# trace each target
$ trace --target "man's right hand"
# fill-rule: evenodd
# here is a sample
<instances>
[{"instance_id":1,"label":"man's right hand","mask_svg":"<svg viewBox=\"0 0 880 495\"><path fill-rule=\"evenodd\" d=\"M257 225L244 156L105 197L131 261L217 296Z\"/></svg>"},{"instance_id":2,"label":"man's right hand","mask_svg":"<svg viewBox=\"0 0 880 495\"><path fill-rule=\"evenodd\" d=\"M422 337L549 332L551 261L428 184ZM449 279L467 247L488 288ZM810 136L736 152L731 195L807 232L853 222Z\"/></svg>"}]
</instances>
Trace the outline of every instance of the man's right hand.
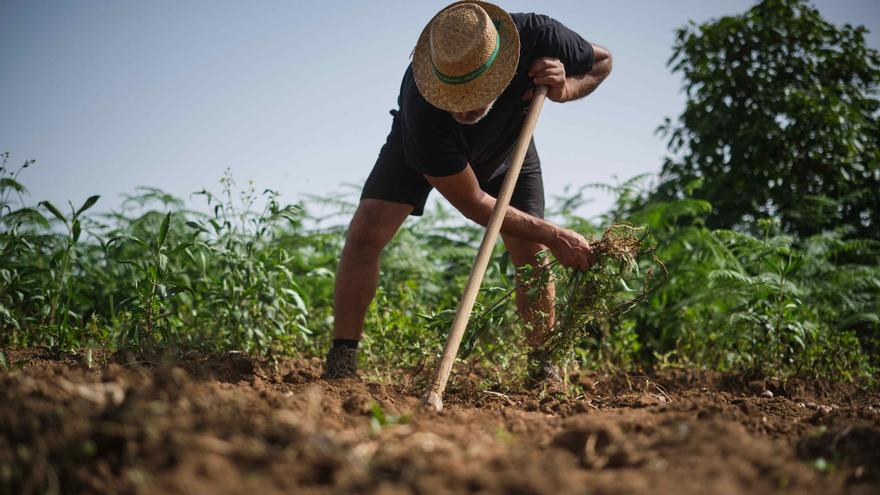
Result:
<instances>
[{"instance_id":1,"label":"man's right hand","mask_svg":"<svg viewBox=\"0 0 880 495\"><path fill-rule=\"evenodd\" d=\"M571 230L559 227L553 239L548 245L551 252L562 265L569 268L573 268L585 271L589 269L593 264L595 260L590 244L583 236Z\"/></svg>"}]
</instances>

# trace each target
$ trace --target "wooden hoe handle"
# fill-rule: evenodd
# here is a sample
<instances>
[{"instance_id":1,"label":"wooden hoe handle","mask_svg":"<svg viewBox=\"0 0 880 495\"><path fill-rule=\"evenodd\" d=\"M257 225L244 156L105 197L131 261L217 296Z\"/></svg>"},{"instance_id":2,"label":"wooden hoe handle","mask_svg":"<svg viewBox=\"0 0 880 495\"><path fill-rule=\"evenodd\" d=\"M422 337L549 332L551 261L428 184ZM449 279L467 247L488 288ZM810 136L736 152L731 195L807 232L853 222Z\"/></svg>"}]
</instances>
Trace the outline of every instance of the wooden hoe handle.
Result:
<instances>
[{"instance_id":1,"label":"wooden hoe handle","mask_svg":"<svg viewBox=\"0 0 880 495\"><path fill-rule=\"evenodd\" d=\"M517 180L521 169L524 158L541 110L547 91L547 86L538 86L535 90L529 109L510 159L509 165L472 269L452 323L444 351L433 381L423 400L437 411L442 410L442 395L444 391L475 301L486 270Z\"/></svg>"}]
</instances>

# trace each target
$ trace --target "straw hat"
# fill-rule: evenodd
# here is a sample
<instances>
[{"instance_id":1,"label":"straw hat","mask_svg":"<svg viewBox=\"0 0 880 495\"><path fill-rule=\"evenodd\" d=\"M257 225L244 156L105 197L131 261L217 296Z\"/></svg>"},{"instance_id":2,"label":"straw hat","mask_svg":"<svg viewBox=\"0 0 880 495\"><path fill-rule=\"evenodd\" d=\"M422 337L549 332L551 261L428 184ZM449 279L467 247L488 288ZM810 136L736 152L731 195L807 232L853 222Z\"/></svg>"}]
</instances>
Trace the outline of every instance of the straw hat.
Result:
<instances>
[{"instance_id":1,"label":"straw hat","mask_svg":"<svg viewBox=\"0 0 880 495\"><path fill-rule=\"evenodd\" d=\"M452 112L465 112L481 108L491 102L501 94L512 79L518 63L520 49L519 34L511 17L502 9L490 3L474 0L466 0L451 4L435 15L422 32L414 50L412 66L416 84L423 97L435 107Z\"/></svg>"}]
</instances>

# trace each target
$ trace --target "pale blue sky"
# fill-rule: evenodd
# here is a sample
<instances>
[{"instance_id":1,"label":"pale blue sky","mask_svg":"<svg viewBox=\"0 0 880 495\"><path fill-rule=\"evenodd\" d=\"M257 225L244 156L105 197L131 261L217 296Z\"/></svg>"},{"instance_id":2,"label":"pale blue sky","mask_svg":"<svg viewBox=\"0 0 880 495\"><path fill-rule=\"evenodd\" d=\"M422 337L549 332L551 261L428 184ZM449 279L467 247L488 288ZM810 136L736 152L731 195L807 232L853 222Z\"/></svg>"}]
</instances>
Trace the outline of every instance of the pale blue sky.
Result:
<instances>
[{"instance_id":1,"label":"pale blue sky","mask_svg":"<svg viewBox=\"0 0 880 495\"><path fill-rule=\"evenodd\" d=\"M258 188L271 187L292 202L302 194L339 192L341 183L361 183L371 168L391 123L388 110L395 107L400 79L417 36L429 18L447 2L353 1L304 2L180 1L58 1L0 0L0 151L10 151L15 163L34 157L38 164L23 177L33 200L79 203L91 194L102 194L102 210L119 204L120 195L140 185L155 186L183 197L204 187L214 189L225 168L230 167L238 182L254 179ZM579 102L546 105L536 135L548 195L559 194L567 184L603 182L659 170L666 144L653 132L665 116L676 117L683 107L680 79L666 68L675 30L689 19L700 20L745 11L753 2L744 0L695 0L594 2L581 0L544 2L508 1L498 3L510 12L535 10L553 16L593 42L609 47L614 57L613 75L591 96ZM870 28L869 45L880 48L880 0L820 0L814 3L830 22L862 24ZM601 195L583 212L596 214L608 206L609 198Z\"/></svg>"}]
</instances>

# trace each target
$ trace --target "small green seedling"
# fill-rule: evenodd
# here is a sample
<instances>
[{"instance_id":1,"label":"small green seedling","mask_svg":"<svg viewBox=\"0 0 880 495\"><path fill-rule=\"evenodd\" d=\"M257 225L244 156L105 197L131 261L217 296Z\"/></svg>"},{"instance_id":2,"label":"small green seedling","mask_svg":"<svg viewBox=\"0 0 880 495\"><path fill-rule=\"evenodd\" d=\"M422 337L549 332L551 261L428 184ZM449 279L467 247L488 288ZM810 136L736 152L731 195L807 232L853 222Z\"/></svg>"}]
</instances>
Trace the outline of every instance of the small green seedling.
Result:
<instances>
[{"instance_id":1,"label":"small green seedling","mask_svg":"<svg viewBox=\"0 0 880 495\"><path fill-rule=\"evenodd\" d=\"M405 414L398 416L387 414L377 402L373 402L371 409L371 417L370 422L372 431L376 436L381 432L382 428L387 426L408 424L411 419L411 415Z\"/></svg>"}]
</instances>

